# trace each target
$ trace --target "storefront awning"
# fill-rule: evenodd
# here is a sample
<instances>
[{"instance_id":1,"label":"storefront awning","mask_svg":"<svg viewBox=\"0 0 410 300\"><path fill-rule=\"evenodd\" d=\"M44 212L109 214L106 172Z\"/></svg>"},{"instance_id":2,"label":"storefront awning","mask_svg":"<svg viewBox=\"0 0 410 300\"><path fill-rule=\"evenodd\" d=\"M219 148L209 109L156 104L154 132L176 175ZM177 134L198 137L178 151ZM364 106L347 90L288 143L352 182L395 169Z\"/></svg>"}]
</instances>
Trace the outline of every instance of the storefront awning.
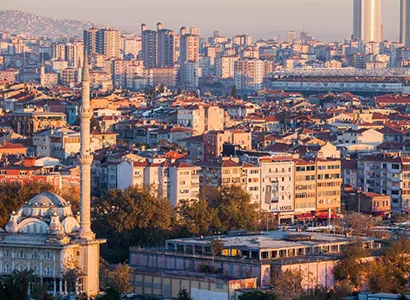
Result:
<instances>
[{"instance_id":1,"label":"storefront awning","mask_svg":"<svg viewBox=\"0 0 410 300\"><path fill-rule=\"evenodd\" d=\"M300 214L295 214L294 217L299 220L309 219L313 219L313 215L310 213L304 213Z\"/></svg>"},{"instance_id":2,"label":"storefront awning","mask_svg":"<svg viewBox=\"0 0 410 300\"><path fill-rule=\"evenodd\" d=\"M376 211L372 212L372 215L375 216L385 216L385 215L390 213L392 211Z\"/></svg>"},{"instance_id":3,"label":"storefront awning","mask_svg":"<svg viewBox=\"0 0 410 300\"><path fill-rule=\"evenodd\" d=\"M316 218L319 219L328 219L329 215L328 212L317 212L315 215ZM339 216L335 214L332 213L330 216L331 219L339 218Z\"/></svg>"}]
</instances>

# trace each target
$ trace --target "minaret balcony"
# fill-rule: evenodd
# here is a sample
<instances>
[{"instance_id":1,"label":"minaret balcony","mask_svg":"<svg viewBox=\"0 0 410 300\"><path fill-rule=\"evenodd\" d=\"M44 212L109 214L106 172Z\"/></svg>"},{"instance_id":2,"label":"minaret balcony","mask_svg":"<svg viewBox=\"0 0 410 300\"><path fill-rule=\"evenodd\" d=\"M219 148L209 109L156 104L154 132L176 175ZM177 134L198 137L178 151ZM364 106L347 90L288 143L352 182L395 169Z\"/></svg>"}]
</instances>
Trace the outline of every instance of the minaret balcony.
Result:
<instances>
[{"instance_id":1,"label":"minaret balcony","mask_svg":"<svg viewBox=\"0 0 410 300\"><path fill-rule=\"evenodd\" d=\"M83 165L90 165L92 163L93 159L93 155L87 154L83 155L81 155L80 163Z\"/></svg>"}]
</instances>

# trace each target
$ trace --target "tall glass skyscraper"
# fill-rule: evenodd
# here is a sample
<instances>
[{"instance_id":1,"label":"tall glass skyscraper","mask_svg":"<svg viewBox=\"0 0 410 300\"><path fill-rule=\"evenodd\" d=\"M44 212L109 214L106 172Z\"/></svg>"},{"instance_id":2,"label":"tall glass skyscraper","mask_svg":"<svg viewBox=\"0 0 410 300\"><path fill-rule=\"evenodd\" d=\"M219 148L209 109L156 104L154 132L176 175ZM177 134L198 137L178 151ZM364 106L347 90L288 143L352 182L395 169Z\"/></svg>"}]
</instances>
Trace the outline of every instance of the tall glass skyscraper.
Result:
<instances>
[{"instance_id":1,"label":"tall glass skyscraper","mask_svg":"<svg viewBox=\"0 0 410 300\"><path fill-rule=\"evenodd\" d=\"M400 43L405 44L406 47L410 47L410 0L401 0L400 13Z\"/></svg>"},{"instance_id":2,"label":"tall glass skyscraper","mask_svg":"<svg viewBox=\"0 0 410 300\"><path fill-rule=\"evenodd\" d=\"M365 42L369 42L372 41L377 42L381 42L383 38L382 30L381 7L381 0L354 0L353 7L353 38L361 39Z\"/></svg>"}]
</instances>

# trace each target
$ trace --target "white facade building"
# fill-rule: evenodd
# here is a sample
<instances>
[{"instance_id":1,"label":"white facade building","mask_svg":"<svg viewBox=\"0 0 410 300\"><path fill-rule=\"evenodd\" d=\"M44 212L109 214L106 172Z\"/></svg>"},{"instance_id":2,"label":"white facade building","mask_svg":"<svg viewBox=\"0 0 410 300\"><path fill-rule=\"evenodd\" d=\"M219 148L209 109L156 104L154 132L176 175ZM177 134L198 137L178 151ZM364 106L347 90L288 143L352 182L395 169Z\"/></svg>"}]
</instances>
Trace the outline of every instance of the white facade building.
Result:
<instances>
[{"instance_id":1,"label":"white facade building","mask_svg":"<svg viewBox=\"0 0 410 300\"><path fill-rule=\"evenodd\" d=\"M235 62L235 67L234 78L235 84L238 89L243 89L258 90L262 89L262 85L264 76L264 62L260 60L248 59L243 60L239 60Z\"/></svg>"},{"instance_id":2,"label":"white facade building","mask_svg":"<svg viewBox=\"0 0 410 300\"><path fill-rule=\"evenodd\" d=\"M139 161L123 160L117 167L117 187L123 190L130 186L139 185L137 186L149 187L157 192L158 197L168 199L173 207L177 207L183 201L194 201L199 199L199 173L200 167L180 162L171 163L164 158L154 158L154 159Z\"/></svg>"}]
</instances>

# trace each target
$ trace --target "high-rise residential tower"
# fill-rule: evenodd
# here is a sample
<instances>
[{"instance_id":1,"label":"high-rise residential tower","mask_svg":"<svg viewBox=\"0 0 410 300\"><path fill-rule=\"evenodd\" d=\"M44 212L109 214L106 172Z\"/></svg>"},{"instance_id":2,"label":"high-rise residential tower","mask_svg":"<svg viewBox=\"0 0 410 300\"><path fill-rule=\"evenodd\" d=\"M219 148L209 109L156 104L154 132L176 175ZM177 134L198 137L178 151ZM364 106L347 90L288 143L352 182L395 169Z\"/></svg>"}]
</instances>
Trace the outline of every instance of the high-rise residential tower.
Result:
<instances>
[{"instance_id":1,"label":"high-rise residential tower","mask_svg":"<svg viewBox=\"0 0 410 300\"><path fill-rule=\"evenodd\" d=\"M84 30L84 43L85 51L87 52L88 56L95 55L97 52L97 35L98 29L96 28L90 28L86 30Z\"/></svg>"},{"instance_id":2,"label":"high-rise residential tower","mask_svg":"<svg viewBox=\"0 0 410 300\"><path fill-rule=\"evenodd\" d=\"M199 29L195 27L188 28L186 27L181 27L180 32L180 54L179 59L180 63L179 74L179 80L183 85L190 86L198 86L199 70L199 34Z\"/></svg>"},{"instance_id":3,"label":"high-rise residential tower","mask_svg":"<svg viewBox=\"0 0 410 300\"><path fill-rule=\"evenodd\" d=\"M410 0L401 0L400 11L400 43L404 44L406 47L410 47Z\"/></svg>"},{"instance_id":4,"label":"high-rise residential tower","mask_svg":"<svg viewBox=\"0 0 410 300\"><path fill-rule=\"evenodd\" d=\"M381 42L383 38L382 30L381 7L381 0L354 0L353 5L353 38L357 39L361 39L366 42L374 41L375 42Z\"/></svg>"},{"instance_id":5,"label":"high-rise residential tower","mask_svg":"<svg viewBox=\"0 0 410 300\"><path fill-rule=\"evenodd\" d=\"M297 39L297 35L296 31L288 31L288 42L289 44L293 44L293 42Z\"/></svg>"},{"instance_id":6,"label":"high-rise residential tower","mask_svg":"<svg viewBox=\"0 0 410 300\"><path fill-rule=\"evenodd\" d=\"M158 45L157 36L157 32L153 30L147 30L146 25L142 23L141 27L141 31L142 49L141 54L142 52L142 59L144 62L144 67L147 68L155 68L157 65L157 51Z\"/></svg>"},{"instance_id":7,"label":"high-rise residential tower","mask_svg":"<svg viewBox=\"0 0 410 300\"><path fill-rule=\"evenodd\" d=\"M195 28L194 32L190 30L185 27L182 27L180 31L180 62L181 64L185 62L198 62L199 60L199 35L195 34L198 30Z\"/></svg>"},{"instance_id":8,"label":"high-rise residential tower","mask_svg":"<svg viewBox=\"0 0 410 300\"><path fill-rule=\"evenodd\" d=\"M120 32L111 28L105 28L99 29L95 28L91 28L84 31L84 46L85 50L89 56L95 55L96 53L102 54L108 57L112 57L116 58L120 57Z\"/></svg>"},{"instance_id":9,"label":"high-rise residential tower","mask_svg":"<svg viewBox=\"0 0 410 300\"><path fill-rule=\"evenodd\" d=\"M158 67L173 67L175 60L175 32L171 30L165 29L162 28L162 24L158 22L157 27L157 63Z\"/></svg>"},{"instance_id":10,"label":"high-rise residential tower","mask_svg":"<svg viewBox=\"0 0 410 300\"><path fill-rule=\"evenodd\" d=\"M109 57L119 58L120 56L120 32L111 28L101 28L97 33L96 39L97 47L97 52L106 56Z\"/></svg>"}]
</instances>

